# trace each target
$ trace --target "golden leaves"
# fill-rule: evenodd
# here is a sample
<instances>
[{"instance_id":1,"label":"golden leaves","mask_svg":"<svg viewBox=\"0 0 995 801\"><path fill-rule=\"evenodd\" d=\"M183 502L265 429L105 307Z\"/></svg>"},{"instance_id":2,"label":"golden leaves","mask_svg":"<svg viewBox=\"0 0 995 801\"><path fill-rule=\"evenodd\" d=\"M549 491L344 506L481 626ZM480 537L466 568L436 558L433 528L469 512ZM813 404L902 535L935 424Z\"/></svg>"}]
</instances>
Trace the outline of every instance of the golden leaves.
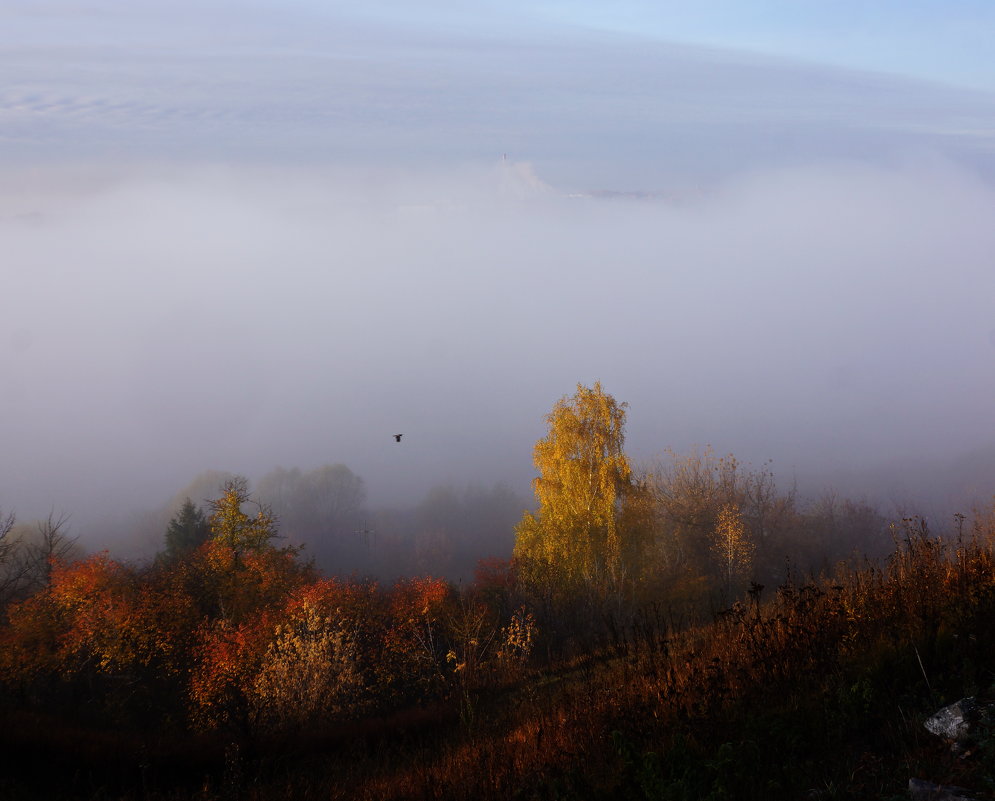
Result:
<instances>
[{"instance_id":1,"label":"golden leaves","mask_svg":"<svg viewBox=\"0 0 995 801\"><path fill-rule=\"evenodd\" d=\"M752 564L755 546L743 522L742 515L737 505L727 503L721 507L713 534L712 550L719 562L726 582L727 591L731 591L733 583L748 572Z\"/></svg>"},{"instance_id":2,"label":"golden leaves","mask_svg":"<svg viewBox=\"0 0 995 801\"><path fill-rule=\"evenodd\" d=\"M547 436L535 443L534 462L540 474L534 481L534 488L540 507L537 515L526 513L516 530L515 556L527 562L544 564L535 568L548 576L553 571L566 583L614 583L625 571L623 556L627 531L620 530L619 519L622 502L631 485L631 468L623 449L626 404L617 402L596 383L592 389L579 385L573 397L559 399L546 419L549 429Z\"/></svg>"},{"instance_id":3,"label":"golden leaves","mask_svg":"<svg viewBox=\"0 0 995 801\"><path fill-rule=\"evenodd\" d=\"M241 509L250 501L245 479L234 479L227 483L220 498L211 502L213 512L209 520L210 528L214 541L236 552L247 551L258 551L269 543L277 535L276 520L269 508L261 505L257 509L254 518Z\"/></svg>"}]
</instances>

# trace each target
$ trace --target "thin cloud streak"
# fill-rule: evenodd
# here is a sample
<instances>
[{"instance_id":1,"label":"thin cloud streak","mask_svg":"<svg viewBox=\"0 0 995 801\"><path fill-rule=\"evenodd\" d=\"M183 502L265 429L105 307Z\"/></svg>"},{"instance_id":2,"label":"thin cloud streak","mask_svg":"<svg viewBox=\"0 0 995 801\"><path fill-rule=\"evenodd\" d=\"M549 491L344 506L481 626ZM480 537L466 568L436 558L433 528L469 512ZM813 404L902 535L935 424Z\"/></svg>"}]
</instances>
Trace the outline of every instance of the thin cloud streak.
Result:
<instances>
[{"instance_id":1,"label":"thin cloud streak","mask_svg":"<svg viewBox=\"0 0 995 801\"><path fill-rule=\"evenodd\" d=\"M991 171L995 96L872 73L823 67L716 48L654 42L629 36L585 32L567 27L537 35L533 29L428 29L403 20L324 15L299 9L280 15L262 5L226 16L224 4L189 17L151 6L125 13L108 6L69 25L64 12L44 18L9 9L0 13L8 41L2 57L6 81L0 93L0 159L7 162L103 160L228 161L388 164L419 167L488 160L506 152L531 161L552 181L580 190L594 188L661 189L759 166L797 165L832 158L880 160L911 150L932 150Z\"/></svg>"}]
</instances>

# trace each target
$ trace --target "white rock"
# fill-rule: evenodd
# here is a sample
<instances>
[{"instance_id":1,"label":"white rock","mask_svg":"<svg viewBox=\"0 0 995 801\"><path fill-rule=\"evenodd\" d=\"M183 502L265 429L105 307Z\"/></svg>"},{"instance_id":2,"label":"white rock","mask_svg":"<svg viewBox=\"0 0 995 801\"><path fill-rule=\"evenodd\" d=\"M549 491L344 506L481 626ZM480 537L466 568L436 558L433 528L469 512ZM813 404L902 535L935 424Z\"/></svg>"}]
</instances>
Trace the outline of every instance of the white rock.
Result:
<instances>
[{"instance_id":1,"label":"white rock","mask_svg":"<svg viewBox=\"0 0 995 801\"><path fill-rule=\"evenodd\" d=\"M960 743L969 742L972 738L972 730L981 717L981 709L973 697L968 697L941 709L923 724L932 734Z\"/></svg>"}]
</instances>

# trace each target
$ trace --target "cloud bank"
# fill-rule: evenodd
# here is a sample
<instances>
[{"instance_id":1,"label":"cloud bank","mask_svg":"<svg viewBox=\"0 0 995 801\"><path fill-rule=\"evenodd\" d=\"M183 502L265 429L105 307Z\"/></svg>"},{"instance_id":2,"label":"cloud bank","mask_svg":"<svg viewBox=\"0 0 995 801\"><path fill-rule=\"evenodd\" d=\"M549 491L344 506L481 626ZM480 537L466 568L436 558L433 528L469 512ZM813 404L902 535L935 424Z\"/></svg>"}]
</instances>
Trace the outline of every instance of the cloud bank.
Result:
<instances>
[{"instance_id":1,"label":"cloud bank","mask_svg":"<svg viewBox=\"0 0 995 801\"><path fill-rule=\"evenodd\" d=\"M680 199L575 197L538 178L527 165L505 163L424 172L217 168L5 172L0 200L0 248L5 254L5 312L0 330L3 507L31 516L65 508L85 521L102 509L159 502L207 466L258 476L277 465L309 467L342 461L367 480L372 504L415 499L436 482L505 481L524 491L532 474L529 454L553 400L595 379L630 406L629 448L640 459L706 442L756 462L769 458L785 473L943 458L992 443L995 382L994 251L995 189L957 168L933 161L884 170L854 163L760 172ZM401 448L390 435L405 432Z\"/></svg>"}]
</instances>

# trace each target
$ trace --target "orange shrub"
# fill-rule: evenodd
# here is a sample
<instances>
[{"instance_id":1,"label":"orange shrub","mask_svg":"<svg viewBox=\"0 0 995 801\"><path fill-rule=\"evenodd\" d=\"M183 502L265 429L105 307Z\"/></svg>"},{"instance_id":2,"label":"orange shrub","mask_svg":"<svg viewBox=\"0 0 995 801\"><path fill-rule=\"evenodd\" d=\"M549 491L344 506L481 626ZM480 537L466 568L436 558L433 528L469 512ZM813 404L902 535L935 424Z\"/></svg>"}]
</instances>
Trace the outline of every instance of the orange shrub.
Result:
<instances>
[{"instance_id":1,"label":"orange shrub","mask_svg":"<svg viewBox=\"0 0 995 801\"><path fill-rule=\"evenodd\" d=\"M262 610L280 608L293 591L304 585L311 576L309 570L298 563L295 550L264 548L254 551L238 552L216 541L210 541L200 548L194 558L192 568L196 575L200 591L206 595L200 600L211 617L222 617L236 623L249 618Z\"/></svg>"},{"instance_id":2,"label":"orange shrub","mask_svg":"<svg viewBox=\"0 0 995 801\"><path fill-rule=\"evenodd\" d=\"M251 702L249 689L259 671L267 647L273 635L274 623L270 615L262 614L249 621L234 624L226 620L205 621L197 632L197 644L194 649L194 663L189 686L189 699L191 718L197 727L207 729L226 725L246 732L251 725Z\"/></svg>"},{"instance_id":3,"label":"orange shrub","mask_svg":"<svg viewBox=\"0 0 995 801\"><path fill-rule=\"evenodd\" d=\"M59 638L59 651L64 671L71 672L93 665L100 671L109 672L129 665L137 660L136 623L136 604L137 588L135 578L129 570L103 552L69 565L53 564L48 594L57 617L63 625Z\"/></svg>"},{"instance_id":4,"label":"orange shrub","mask_svg":"<svg viewBox=\"0 0 995 801\"><path fill-rule=\"evenodd\" d=\"M276 626L257 673L247 690L253 723L262 729L270 731L286 731L322 724L355 711L361 703L362 680L352 628L348 622L338 617L326 616L314 605L304 602L297 605L293 614Z\"/></svg>"},{"instance_id":5,"label":"orange shrub","mask_svg":"<svg viewBox=\"0 0 995 801\"><path fill-rule=\"evenodd\" d=\"M0 631L0 681L12 685L25 686L42 675L60 672L59 638L62 628L54 606L47 592L42 592L8 608L7 623Z\"/></svg>"},{"instance_id":6,"label":"orange shrub","mask_svg":"<svg viewBox=\"0 0 995 801\"><path fill-rule=\"evenodd\" d=\"M442 669L447 651L441 620L445 605L451 598L453 591L443 579L426 578L400 579L387 595L387 619L383 642L384 653L377 670L377 676L388 697L422 696L438 692L443 684L444 676Z\"/></svg>"}]
</instances>

